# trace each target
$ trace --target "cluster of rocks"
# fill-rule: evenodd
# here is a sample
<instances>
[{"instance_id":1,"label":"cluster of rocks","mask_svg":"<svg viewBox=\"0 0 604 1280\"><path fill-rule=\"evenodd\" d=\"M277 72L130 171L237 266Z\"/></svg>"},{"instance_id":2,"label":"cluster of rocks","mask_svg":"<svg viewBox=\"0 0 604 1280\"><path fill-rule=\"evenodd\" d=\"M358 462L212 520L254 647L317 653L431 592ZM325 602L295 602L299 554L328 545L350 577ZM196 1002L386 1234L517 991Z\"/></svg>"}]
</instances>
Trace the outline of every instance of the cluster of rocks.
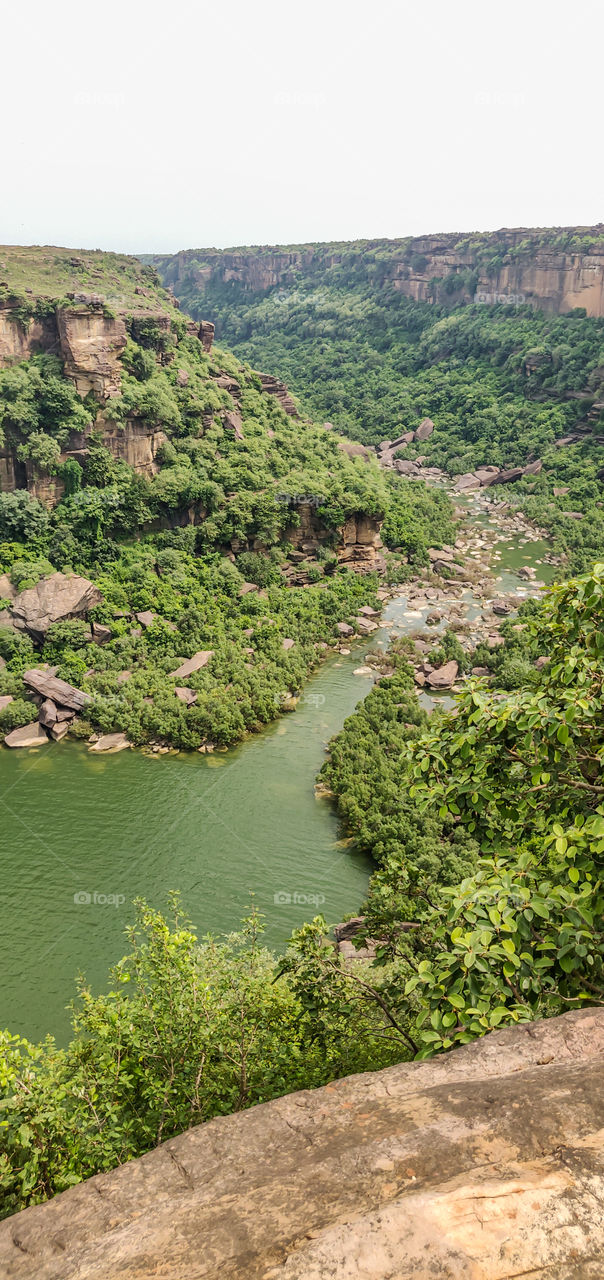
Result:
<instances>
[{"instance_id":1,"label":"cluster of rocks","mask_svg":"<svg viewBox=\"0 0 604 1280\"><path fill-rule=\"evenodd\" d=\"M27 725L13 730L4 739L6 746L10 748L29 747L42 745L50 740L59 741L66 736L77 716L91 700L90 696L57 677L56 673L57 669L46 666L26 671L23 676L24 683L29 691L33 702L38 708L38 718ZM13 699L3 699L5 705Z\"/></svg>"},{"instance_id":2,"label":"cluster of rocks","mask_svg":"<svg viewBox=\"0 0 604 1280\"><path fill-rule=\"evenodd\" d=\"M463 474L456 479L454 486L455 491L465 493L502 484L514 483L525 476L538 476L542 470L543 464L541 459L537 459L522 467L503 469L492 465L481 467L472 472Z\"/></svg>"},{"instance_id":3,"label":"cluster of rocks","mask_svg":"<svg viewBox=\"0 0 604 1280\"><path fill-rule=\"evenodd\" d=\"M413 462L405 462L401 460L395 460L395 456L398 451L405 448L412 443L420 443L429 439L434 430L434 424L430 418L424 418L420 423L417 429L403 433L394 440L383 440L377 447L378 460L382 466L395 469L402 474L419 474L420 465L423 459L417 459Z\"/></svg>"}]
</instances>

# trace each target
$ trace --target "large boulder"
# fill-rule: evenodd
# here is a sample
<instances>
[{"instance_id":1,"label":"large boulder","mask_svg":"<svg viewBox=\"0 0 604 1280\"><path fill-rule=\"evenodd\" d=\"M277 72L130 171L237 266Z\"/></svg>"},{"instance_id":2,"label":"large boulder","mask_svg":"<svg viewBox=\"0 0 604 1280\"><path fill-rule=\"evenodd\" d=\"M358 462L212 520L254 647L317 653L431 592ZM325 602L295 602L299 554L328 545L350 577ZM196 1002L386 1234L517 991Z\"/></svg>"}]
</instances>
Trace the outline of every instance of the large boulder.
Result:
<instances>
[{"instance_id":1,"label":"large boulder","mask_svg":"<svg viewBox=\"0 0 604 1280\"><path fill-rule=\"evenodd\" d=\"M49 741L46 731L37 720L25 726L13 730L5 737L4 742L7 747L14 748L36 747L45 744Z\"/></svg>"},{"instance_id":2,"label":"large boulder","mask_svg":"<svg viewBox=\"0 0 604 1280\"><path fill-rule=\"evenodd\" d=\"M91 1179L0 1223L0 1273L10 1280L139 1280L152 1276L169 1280L375 1280L600 1280L604 1250L604 1074L604 1009L590 1008L506 1029L429 1061L405 1063L284 1097L191 1129L139 1158Z\"/></svg>"},{"instance_id":3,"label":"large boulder","mask_svg":"<svg viewBox=\"0 0 604 1280\"><path fill-rule=\"evenodd\" d=\"M75 712L81 712L92 700L90 695L78 689L47 671L40 669L33 669L25 672L23 676L24 684L44 699L49 700L61 707L67 708Z\"/></svg>"},{"instance_id":4,"label":"large boulder","mask_svg":"<svg viewBox=\"0 0 604 1280\"><path fill-rule=\"evenodd\" d=\"M83 618L95 607L103 602L103 595L93 583L83 577L57 572L41 580L34 587L25 589L13 599L7 615L15 628L26 631L35 639L43 639L52 623L75 618Z\"/></svg>"},{"instance_id":5,"label":"large boulder","mask_svg":"<svg viewBox=\"0 0 604 1280\"><path fill-rule=\"evenodd\" d=\"M452 687L457 677L459 669L458 664L454 659L439 668L429 673L427 678L430 686L435 689L447 689Z\"/></svg>"},{"instance_id":6,"label":"large boulder","mask_svg":"<svg viewBox=\"0 0 604 1280\"><path fill-rule=\"evenodd\" d=\"M434 430L434 424L432 420L428 418L424 418L415 432L415 441L420 442L427 440L432 434Z\"/></svg>"},{"instance_id":7,"label":"large boulder","mask_svg":"<svg viewBox=\"0 0 604 1280\"><path fill-rule=\"evenodd\" d=\"M185 661L175 670L169 674L173 677L186 677L205 667L213 656L213 651L199 651L189 659Z\"/></svg>"}]
</instances>

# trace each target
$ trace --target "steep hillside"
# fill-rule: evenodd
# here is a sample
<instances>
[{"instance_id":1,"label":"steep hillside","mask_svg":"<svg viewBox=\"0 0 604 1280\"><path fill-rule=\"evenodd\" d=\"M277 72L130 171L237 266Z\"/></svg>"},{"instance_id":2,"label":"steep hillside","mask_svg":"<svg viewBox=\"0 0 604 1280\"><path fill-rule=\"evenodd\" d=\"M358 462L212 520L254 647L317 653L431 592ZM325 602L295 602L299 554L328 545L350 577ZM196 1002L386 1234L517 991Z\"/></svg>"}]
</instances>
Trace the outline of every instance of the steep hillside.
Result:
<instances>
[{"instance_id":1,"label":"steep hillside","mask_svg":"<svg viewBox=\"0 0 604 1280\"><path fill-rule=\"evenodd\" d=\"M419 448L403 444L405 463L423 455L456 477L489 465L517 473L505 496L525 505L529 515L554 533L556 550L575 569L587 569L604 548L603 492L604 458L604 318L577 310L561 315L533 308L529 292L496 291L496 257L529 266L537 255L583 250L582 267L593 281L601 272L597 252L602 231L510 233L476 238L463 252L495 272L492 289L476 276L462 288L463 271L452 268L430 303L405 296L415 271L410 259L401 278L401 248L394 242L308 247L283 254L263 249L224 254L195 252L156 262L166 281L171 281L191 315L203 307L216 323L218 333L233 351L287 380L309 413L326 418L349 436L374 445L406 435L427 415L435 424L433 437ZM522 478L519 471L529 463L539 473ZM427 270L419 254L412 257L418 272Z\"/></svg>"},{"instance_id":2,"label":"steep hillside","mask_svg":"<svg viewBox=\"0 0 604 1280\"><path fill-rule=\"evenodd\" d=\"M0 610L0 731L21 730L32 720L33 700L63 703L35 673L40 660L58 669L58 678L77 687L62 709L87 713L72 732L126 732L130 741L193 747L230 744L272 718L296 692L326 644L337 642L337 622L348 625L361 605L374 605L375 571L387 568L379 529L387 512L419 512L405 543L405 556L421 555L439 533L446 539L451 533L447 500L422 500L404 483L385 477L374 459L323 427L302 418L283 384L213 347L213 325L181 316L151 270L132 258L49 249L3 249L6 281L0 297ZM28 732L9 738L9 745L25 745L59 735L56 707ZM92 282L107 292L88 292Z\"/></svg>"}]
</instances>

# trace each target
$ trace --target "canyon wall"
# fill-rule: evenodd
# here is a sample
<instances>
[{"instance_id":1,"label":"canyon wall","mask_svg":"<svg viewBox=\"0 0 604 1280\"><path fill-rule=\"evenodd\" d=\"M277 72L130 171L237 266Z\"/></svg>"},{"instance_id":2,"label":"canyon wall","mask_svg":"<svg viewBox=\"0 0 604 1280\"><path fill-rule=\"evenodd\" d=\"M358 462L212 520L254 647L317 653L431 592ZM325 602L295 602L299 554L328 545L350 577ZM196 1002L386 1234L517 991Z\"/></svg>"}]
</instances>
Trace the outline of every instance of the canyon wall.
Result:
<instances>
[{"instance_id":1,"label":"canyon wall","mask_svg":"<svg viewBox=\"0 0 604 1280\"><path fill-rule=\"evenodd\" d=\"M73 434L61 455L60 462L73 458L81 462L86 458L86 436L93 430L100 431L105 444L116 458L122 459L138 473L150 477L157 471L156 454L167 438L162 431L137 418L128 418L124 424L115 425L104 413L104 408L110 400L120 394L122 368L121 357L127 343L127 331L124 315L115 315L105 309L102 299L94 295L81 295L68 306L58 304L43 320L33 318L24 321L17 318L9 302L0 303L0 368L4 368L42 352L56 354L62 362L65 375L70 378L82 398L91 395L91 420L88 432ZM36 474L31 464L19 462L15 448L0 448L0 493L25 488L48 506L61 499L63 488L61 478ZM170 328L170 317L164 312L153 313L148 311L141 312L140 319L146 323L150 321L162 328ZM202 325L204 349L210 351L213 326ZM137 319L136 312L131 321L135 335ZM197 326L191 321L191 330L197 334Z\"/></svg>"},{"instance_id":2,"label":"canyon wall","mask_svg":"<svg viewBox=\"0 0 604 1280\"><path fill-rule=\"evenodd\" d=\"M514 1280L599 1280L604 1248L604 1009L591 1008L493 1033L430 1061L406 1063L282 1098L192 1129L146 1155L63 1192L48 1203L25 1210L0 1224L0 1272L9 1280L141 1280L152 1275L159 1280L373 1280Z\"/></svg>"},{"instance_id":3,"label":"canyon wall","mask_svg":"<svg viewBox=\"0 0 604 1280\"><path fill-rule=\"evenodd\" d=\"M525 303L555 314L581 307L591 316L604 316L604 224L591 227L540 229L515 228L484 234L442 234L403 239L282 247L263 246L222 251L213 249L187 250L172 256L149 257L165 281L188 306L216 287L238 289L256 293L278 288L289 290L305 283L351 285L371 282L377 287L389 283L399 292L418 301L441 302Z\"/></svg>"}]
</instances>

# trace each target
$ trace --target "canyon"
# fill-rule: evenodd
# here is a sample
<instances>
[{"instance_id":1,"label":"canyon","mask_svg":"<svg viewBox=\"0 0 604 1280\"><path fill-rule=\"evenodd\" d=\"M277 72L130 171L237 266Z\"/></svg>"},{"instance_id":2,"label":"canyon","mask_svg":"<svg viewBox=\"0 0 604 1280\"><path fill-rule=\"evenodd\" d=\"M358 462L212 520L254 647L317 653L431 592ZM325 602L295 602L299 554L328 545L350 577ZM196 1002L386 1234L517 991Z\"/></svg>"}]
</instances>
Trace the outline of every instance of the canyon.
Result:
<instances>
[{"instance_id":1,"label":"canyon","mask_svg":"<svg viewBox=\"0 0 604 1280\"><path fill-rule=\"evenodd\" d=\"M604 225L590 227L539 229L516 228L487 233L427 235L413 238L294 246L260 246L222 250L208 248L184 250L174 255L147 255L144 260L156 266L167 286L172 288L177 297L210 296L216 288L253 294L278 290L293 291L301 284L316 283L319 300L322 280L335 283L347 275L354 284L373 282L378 289L388 285L401 294L418 302L504 304L527 304L558 315L582 307L588 316L604 316Z\"/></svg>"}]
</instances>

